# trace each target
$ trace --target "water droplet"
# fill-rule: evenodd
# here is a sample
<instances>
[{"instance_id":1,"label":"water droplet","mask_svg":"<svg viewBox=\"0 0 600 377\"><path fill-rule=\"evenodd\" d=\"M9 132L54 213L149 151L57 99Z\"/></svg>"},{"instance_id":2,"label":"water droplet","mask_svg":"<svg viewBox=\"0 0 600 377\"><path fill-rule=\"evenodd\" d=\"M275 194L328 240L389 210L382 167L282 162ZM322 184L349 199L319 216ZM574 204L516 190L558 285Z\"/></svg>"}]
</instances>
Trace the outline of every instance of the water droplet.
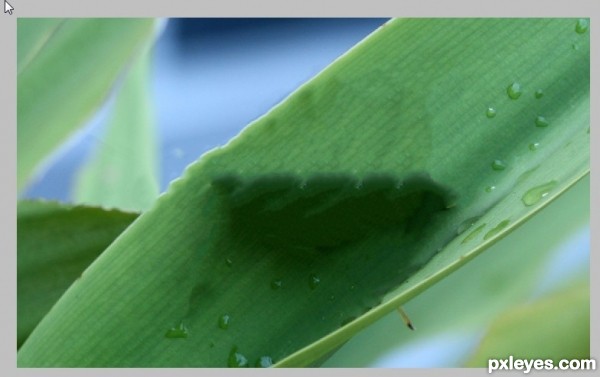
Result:
<instances>
[{"instance_id":1,"label":"water droplet","mask_svg":"<svg viewBox=\"0 0 600 377\"><path fill-rule=\"evenodd\" d=\"M178 326L174 327L173 327L166 332L165 335L166 338L174 339L181 338L187 338L188 336L188 330L186 326L185 326L183 322L180 322Z\"/></svg>"},{"instance_id":2,"label":"water droplet","mask_svg":"<svg viewBox=\"0 0 600 377\"><path fill-rule=\"evenodd\" d=\"M218 327L225 330L229 327L230 320L230 316L227 314L225 314L221 316L218 321Z\"/></svg>"},{"instance_id":3,"label":"water droplet","mask_svg":"<svg viewBox=\"0 0 600 377\"><path fill-rule=\"evenodd\" d=\"M530 143L529 146L528 145L530 151L535 151L539 148L540 144L539 142L533 142L535 143Z\"/></svg>"},{"instance_id":4,"label":"water droplet","mask_svg":"<svg viewBox=\"0 0 600 377\"><path fill-rule=\"evenodd\" d=\"M231 259L229 258L228 257L225 261L226 265L230 267L234 264L233 263Z\"/></svg>"},{"instance_id":5,"label":"water droplet","mask_svg":"<svg viewBox=\"0 0 600 377\"><path fill-rule=\"evenodd\" d=\"M461 243L463 244L468 242L475 238L483 229L486 225L485 223L484 223L472 231L465 237Z\"/></svg>"},{"instance_id":6,"label":"water droplet","mask_svg":"<svg viewBox=\"0 0 600 377\"><path fill-rule=\"evenodd\" d=\"M496 235L502 231L510 222L511 221L507 219L502 221L498 224L498 225L490 230L484 235L483 239L486 240Z\"/></svg>"},{"instance_id":7,"label":"water droplet","mask_svg":"<svg viewBox=\"0 0 600 377\"><path fill-rule=\"evenodd\" d=\"M546 197L549 193L556 185L558 181L551 181L544 184L532 188L525 193L522 198L523 203L527 206L533 205L539 202L542 198Z\"/></svg>"},{"instance_id":8,"label":"water droplet","mask_svg":"<svg viewBox=\"0 0 600 377\"><path fill-rule=\"evenodd\" d=\"M232 368L248 367L248 361L246 357L242 354L238 352L237 351L237 347L234 346L231 350L229 355L228 362L228 366Z\"/></svg>"},{"instance_id":9,"label":"water droplet","mask_svg":"<svg viewBox=\"0 0 600 377\"><path fill-rule=\"evenodd\" d=\"M535 125L542 128L547 127L549 124L549 122L545 117L541 116L537 116L535 120Z\"/></svg>"},{"instance_id":10,"label":"water droplet","mask_svg":"<svg viewBox=\"0 0 600 377\"><path fill-rule=\"evenodd\" d=\"M486 109L486 114L487 118L493 118L495 117L497 112L495 108L491 107L488 107L487 111Z\"/></svg>"},{"instance_id":11,"label":"water droplet","mask_svg":"<svg viewBox=\"0 0 600 377\"><path fill-rule=\"evenodd\" d=\"M491 165L494 171L501 171L506 169L507 166L505 162L501 160L494 160Z\"/></svg>"},{"instance_id":12,"label":"water droplet","mask_svg":"<svg viewBox=\"0 0 600 377\"><path fill-rule=\"evenodd\" d=\"M538 99L542 98L544 95L544 93L542 89L537 89L534 94L535 98Z\"/></svg>"},{"instance_id":13,"label":"water droplet","mask_svg":"<svg viewBox=\"0 0 600 377\"><path fill-rule=\"evenodd\" d=\"M520 97L522 93L522 89L520 84L516 82L513 83L507 87L507 93L510 99L516 100Z\"/></svg>"},{"instance_id":14,"label":"water droplet","mask_svg":"<svg viewBox=\"0 0 600 377\"><path fill-rule=\"evenodd\" d=\"M576 24L575 31L579 34L583 34L588 31L589 25L589 23L587 19L579 19Z\"/></svg>"},{"instance_id":15,"label":"water droplet","mask_svg":"<svg viewBox=\"0 0 600 377\"><path fill-rule=\"evenodd\" d=\"M309 277L309 288L313 290L317 288L320 283L320 279L317 275L313 274L312 273Z\"/></svg>"},{"instance_id":16,"label":"water droplet","mask_svg":"<svg viewBox=\"0 0 600 377\"><path fill-rule=\"evenodd\" d=\"M477 216L468 219L464 221L458 226L457 231L457 235L459 235L463 233L476 223L479 219L481 217Z\"/></svg>"},{"instance_id":17,"label":"water droplet","mask_svg":"<svg viewBox=\"0 0 600 377\"><path fill-rule=\"evenodd\" d=\"M271 287L273 290L277 290L281 288L283 284L283 283L281 279L275 279L271 281Z\"/></svg>"},{"instance_id":18,"label":"water droplet","mask_svg":"<svg viewBox=\"0 0 600 377\"><path fill-rule=\"evenodd\" d=\"M493 192L496 188L496 186L490 185L492 186L487 186L485 189L485 191L489 193Z\"/></svg>"},{"instance_id":19,"label":"water droplet","mask_svg":"<svg viewBox=\"0 0 600 377\"><path fill-rule=\"evenodd\" d=\"M256 363L255 366L259 368L267 368L272 366L273 364L272 358L269 356L263 356L259 358Z\"/></svg>"}]
</instances>

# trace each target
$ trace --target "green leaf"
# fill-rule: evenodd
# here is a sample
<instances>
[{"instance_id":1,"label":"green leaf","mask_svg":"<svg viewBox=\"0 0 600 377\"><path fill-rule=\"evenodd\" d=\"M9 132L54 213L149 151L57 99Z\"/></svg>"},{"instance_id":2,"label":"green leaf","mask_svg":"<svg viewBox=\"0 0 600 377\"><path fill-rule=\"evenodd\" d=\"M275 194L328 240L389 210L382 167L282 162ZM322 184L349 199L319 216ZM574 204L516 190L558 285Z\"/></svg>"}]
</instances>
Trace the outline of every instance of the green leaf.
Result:
<instances>
[{"instance_id":1,"label":"green leaf","mask_svg":"<svg viewBox=\"0 0 600 377\"><path fill-rule=\"evenodd\" d=\"M421 19L395 20L383 26L225 146L201 158L89 267L84 280L69 289L35 330L18 354L18 366L227 366L254 365L267 355L279 366L303 366L315 362L349 339L352 335L443 278L530 217L589 171L589 35L576 33L574 19ZM400 217L391 229L373 218L368 203L374 203L387 218ZM518 100L509 98L506 88L519 81L522 93ZM324 233L299 218L299 214L318 221ZM551 123L546 127L535 126L536 117L541 114ZM480 217L465 233L464 220ZM554 182L549 188L530 195L531 189ZM495 118L485 116L490 105L497 109ZM246 232L253 229L270 230L262 236ZM219 326L222 316L228 316L226 330ZM542 99L533 95L538 88L545 90ZM307 234L295 234L296 224ZM348 229L361 232L357 240ZM492 168L499 159L504 169ZM458 196L452 203L448 201L451 192ZM579 42L579 50L572 50L573 41ZM261 211L274 212L272 219Z\"/></svg>"},{"instance_id":2,"label":"green leaf","mask_svg":"<svg viewBox=\"0 0 600 377\"><path fill-rule=\"evenodd\" d=\"M139 51L153 33L154 21L149 19L68 19L57 22L52 20L20 18L17 23L18 45L19 70L17 79L18 155L17 179L18 191L22 190L39 163L92 115L105 99L122 69Z\"/></svg>"},{"instance_id":3,"label":"green leaf","mask_svg":"<svg viewBox=\"0 0 600 377\"><path fill-rule=\"evenodd\" d=\"M57 18L42 19L44 18L36 19L18 18L17 49L17 70L19 74L25 66L26 67L40 51L48 41L60 28L66 20Z\"/></svg>"},{"instance_id":4,"label":"green leaf","mask_svg":"<svg viewBox=\"0 0 600 377\"><path fill-rule=\"evenodd\" d=\"M510 310L504 313L493 323L475 353L467 363L468 367L488 367L488 359L507 359L511 356L516 359L552 359L557 366L561 359L588 359L590 355L590 298L589 281L585 281L566 290Z\"/></svg>"},{"instance_id":5,"label":"green leaf","mask_svg":"<svg viewBox=\"0 0 600 377\"><path fill-rule=\"evenodd\" d=\"M509 235L460 269L402 306L410 317L417 330L411 333L402 322L398 313L393 312L351 339L322 366L329 367L362 367L373 365L382 354L424 343L443 334L459 334L464 336L481 334L499 314L516 305L522 305L540 290L540 282L545 280L549 267L556 255L557 246L563 245L589 223L590 209L590 181L589 175ZM573 271L574 275L580 277L587 272L584 266L584 271ZM443 366L452 367L461 364Z\"/></svg>"},{"instance_id":6,"label":"green leaf","mask_svg":"<svg viewBox=\"0 0 600 377\"><path fill-rule=\"evenodd\" d=\"M152 113L149 87L150 49L136 59L116 97L106 134L92 159L80 170L75 189L76 202L140 211L148 209L159 194L154 122Z\"/></svg>"},{"instance_id":7,"label":"green leaf","mask_svg":"<svg viewBox=\"0 0 600 377\"><path fill-rule=\"evenodd\" d=\"M19 201L17 208L17 276L18 280L17 291L17 344L19 348L34 328L71 284L81 277L83 272L94 259L136 218L137 214L91 207L66 205L55 202L37 201Z\"/></svg>"}]
</instances>

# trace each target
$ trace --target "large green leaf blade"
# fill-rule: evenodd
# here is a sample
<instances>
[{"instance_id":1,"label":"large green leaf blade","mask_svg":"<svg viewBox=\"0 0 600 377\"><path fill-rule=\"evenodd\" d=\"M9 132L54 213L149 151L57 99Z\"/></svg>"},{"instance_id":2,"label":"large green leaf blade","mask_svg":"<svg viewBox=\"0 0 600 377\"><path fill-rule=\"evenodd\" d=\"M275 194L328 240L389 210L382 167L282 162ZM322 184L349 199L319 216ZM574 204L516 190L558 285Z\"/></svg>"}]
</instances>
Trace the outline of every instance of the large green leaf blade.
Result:
<instances>
[{"instance_id":1,"label":"large green leaf blade","mask_svg":"<svg viewBox=\"0 0 600 377\"><path fill-rule=\"evenodd\" d=\"M54 21L19 19L17 25L17 34L26 36L32 34L33 38L18 38L24 44L17 47L24 61L16 63L20 67L17 80L18 158L17 180L18 190L22 189L42 159L58 146L102 104L122 69L140 50L153 33L154 21L149 19L64 19L52 33L48 31L53 25Z\"/></svg>"},{"instance_id":2,"label":"large green leaf blade","mask_svg":"<svg viewBox=\"0 0 600 377\"><path fill-rule=\"evenodd\" d=\"M589 170L589 36L574 33L575 20L497 20L396 20L385 25L227 145L207 155L194 165L92 265L78 285L71 288L41 323L18 354L20 366L225 366L248 359L251 364L268 355L282 366L308 365L320 359L355 333L451 272L545 205ZM246 179L284 173L306 178L316 174L344 174L359 179L376 172L401 178L423 171L458 194L454 207L433 217L414 214L421 222L416 233L398 231L381 237L373 236L330 252L301 252L292 246L269 247L228 229L229 213L213 182L227 174ZM522 197L529 189L549 181L557 181L533 203L523 204ZM478 236L456 235L462 221L480 215ZM505 88L518 79L525 90L520 100L508 99ZM535 117L541 113L552 122L548 128L535 127ZM491 163L498 158L508 165L504 170L494 170ZM400 286L378 305L381 295L392 285ZM491 104L498 109L496 118L488 119L485 114ZM353 219L339 218L332 225L346 227ZM546 94L540 99L534 98L534 88L543 88ZM527 145L535 141L543 146L532 152ZM577 37L581 47L576 51L570 46ZM486 193L485 187L493 184L497 189ZM361 317L340 329L353 316Z\"/></svg>"},{"instance_id":3,"label":"large green leaf blade","mask_svg":"<svg viewBox=\"0 0 600 377\"><path fill-rule=\"evenodd\" d=\"M149 49L137 58L128 72L123 84L115 98L115 103L107 126L106 135L98 146L91 160L84 165L79 172L74 194L77 202L123 209L141 211L148 209L158 196L159 191L155 133L149 86L150 60L152 56Z\"/></svg>"},{"instance_id":4,"label":"large green leaf blade","mask_svg":"<svg viewBox=\"0 0 600 377\"><path fill-rule=\"evenodd\" d=\"M66 290L118 235L136 218L137 214L104 209L93 207L64 205L56 202L36 201L19 201L17 208L17 344L19 347L43 317Z\"/></svg>"}]
</instances>

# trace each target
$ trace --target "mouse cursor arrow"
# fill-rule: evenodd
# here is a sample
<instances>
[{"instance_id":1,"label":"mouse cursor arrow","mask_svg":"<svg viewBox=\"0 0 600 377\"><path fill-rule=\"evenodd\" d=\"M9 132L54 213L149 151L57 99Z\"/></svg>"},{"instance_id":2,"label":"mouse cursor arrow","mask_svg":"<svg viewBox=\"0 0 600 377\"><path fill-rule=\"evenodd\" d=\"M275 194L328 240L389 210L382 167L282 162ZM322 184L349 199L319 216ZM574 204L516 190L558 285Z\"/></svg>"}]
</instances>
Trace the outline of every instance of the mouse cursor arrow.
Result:
<instances>
[{"instance_id":1,"label":"mouse cursor arrow","mask_svg":"<svg viewBox=\"0 0 600 377\"><path fill-rule=\"evenodd\" d=\"M7 0L4 0L4 13L9 13L9 15L12 15L14 8L9 4Z\"/></svg>"}]
</instances>

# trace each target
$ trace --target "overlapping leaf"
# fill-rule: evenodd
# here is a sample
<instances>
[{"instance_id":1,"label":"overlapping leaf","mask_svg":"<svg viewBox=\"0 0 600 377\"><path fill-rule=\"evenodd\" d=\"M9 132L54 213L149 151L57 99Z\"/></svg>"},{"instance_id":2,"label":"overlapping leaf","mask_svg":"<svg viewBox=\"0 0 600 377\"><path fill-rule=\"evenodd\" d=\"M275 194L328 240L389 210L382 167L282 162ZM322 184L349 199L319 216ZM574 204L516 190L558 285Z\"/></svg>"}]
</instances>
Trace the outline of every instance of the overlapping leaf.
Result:
<instances>
[{"instance_id":1,"label":"overlapping leaf","mask_svg":"<svg viewBox=\"0 0 600 377\"><path fill-rule=\"evenodd\" d=\"M107 127L105 136L88 163L82 166L75 189L76 202L130 210L143 211L150 207L158 195L158 171L156 153L155 130L149 81L150 77L151 48L145 52L139 56L128 71L124 82L117 95Z\"/></svg>"},{"instance_id":2,"label":"overlapping leaf","mask_svg":"<svg viewBox=\"0 0 600 377\"><path fill-rule=\"evenodd\" d=\"M23 201L18 204L17 213L17 345L20 346L43 317L66 290L101 253L137 216L137 214L91 207L64 205L55 202L37 201Z\"/></svg>"}]
</instances>

